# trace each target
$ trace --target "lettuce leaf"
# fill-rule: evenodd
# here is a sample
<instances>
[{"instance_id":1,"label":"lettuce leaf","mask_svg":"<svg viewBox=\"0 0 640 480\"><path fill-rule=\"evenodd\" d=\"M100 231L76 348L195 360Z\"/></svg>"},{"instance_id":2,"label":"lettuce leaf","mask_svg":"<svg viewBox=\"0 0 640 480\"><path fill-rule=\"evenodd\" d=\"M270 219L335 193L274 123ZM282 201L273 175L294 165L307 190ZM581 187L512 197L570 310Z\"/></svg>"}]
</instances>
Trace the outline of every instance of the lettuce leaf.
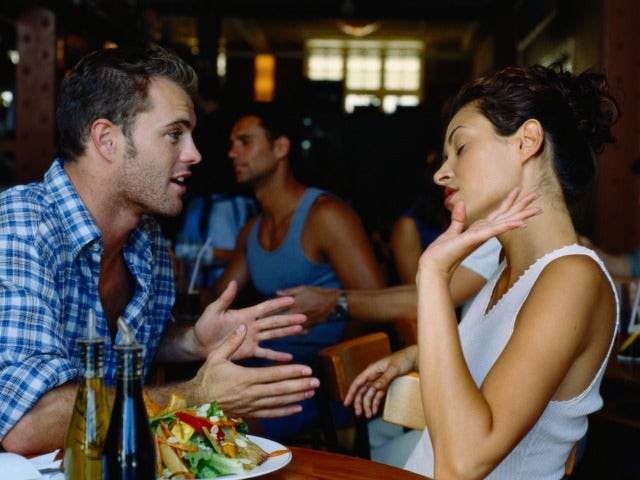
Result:
<instances>
[{"instance_id":1,"label":"lettuce leaf","mask_svg":"<svg viewBox=\"0 0 640 480\"><path fill-rule=\"evenodd\" d=\"M185 452L184 459L188 462L190 470L195 474L197 478L205 478L216 477L224 475L245 473L244 467L240 461L222 456L209 449L200 449L196 452Z\"/></svg>"}]
</instances>

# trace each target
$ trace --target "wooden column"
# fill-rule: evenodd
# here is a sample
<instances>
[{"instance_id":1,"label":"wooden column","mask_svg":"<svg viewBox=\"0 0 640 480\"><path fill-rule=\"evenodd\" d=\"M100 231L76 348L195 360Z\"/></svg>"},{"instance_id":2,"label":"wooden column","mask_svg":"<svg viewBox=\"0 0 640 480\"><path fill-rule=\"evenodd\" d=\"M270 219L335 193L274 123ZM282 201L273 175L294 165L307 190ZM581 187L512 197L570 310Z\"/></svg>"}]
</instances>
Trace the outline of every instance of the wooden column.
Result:
<instances>
[{"instance_id":1,"label":"wooden column","mask_svg":"<svg viewBox=\"0 0 640 480\"><path fill-rule=\"evenodd\" d=\"M594 238L597 244L614 251L626 251L640 247L640 176L631 174L631 166L635 159L640 158L640 47L640 0L603 0L603 41L602 56L603 66L611 85L612 92L621 104L623 114L621 120L613 130L618 142L614 145L606 147L600 166L600 181L598 189Z\"/></svg>"},{"instance_id":2,"label":"wooden column","mask_svg":"<svg viewBox=\"0 0 640 480\"><path fill-rule=\"evenodd\" d=\"M16 179L19 184L41 179L53 159L55 136L55 101L56 97L55 76L55 17L52 11L37 6L22 12L17 21L17 43L20 59L16 73L17 79L16 144L15 153Z\"/></svg>"}]
</instances>

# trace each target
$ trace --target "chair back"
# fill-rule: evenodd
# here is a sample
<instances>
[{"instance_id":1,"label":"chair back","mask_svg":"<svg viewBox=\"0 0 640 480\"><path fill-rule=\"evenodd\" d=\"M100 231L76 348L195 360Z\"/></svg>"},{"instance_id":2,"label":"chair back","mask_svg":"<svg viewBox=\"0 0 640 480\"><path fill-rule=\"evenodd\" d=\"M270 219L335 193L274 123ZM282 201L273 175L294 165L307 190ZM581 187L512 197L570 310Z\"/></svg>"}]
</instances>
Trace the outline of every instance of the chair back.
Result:
<instances>
[{"instance_id":1,"label":"chair back","mask_svg":"<svg viewBox=\"0 0 640 480\"><path fill-rule=\"evenodd\" d=\"M329 404L330 400L342 403L346 397L350 384L368 365L392 353L388 334L381 332L377 332L341 342L324 349L319 353L319 358L321 386L316 395L321 420L324 432L326 446L329 451L340 453L346 453L366 458L370 457L367 424L367 420L363 417L354 417L355 437L352 447L346 448L340 445L337 438L338 433Z\"/></svg>"},{"instance_id":2,"label":"chair back","mask_svg":"<svg viewBox=\"0 0 640 480\"><path fill-rule=\"evenodd\" d=\"M383 420L391 423L418 430L424 429L426 423L421 396L419 373L414 372L409 374L396 377L389 386L386 397L383 412Z\"/></svg>"}]
</instances>

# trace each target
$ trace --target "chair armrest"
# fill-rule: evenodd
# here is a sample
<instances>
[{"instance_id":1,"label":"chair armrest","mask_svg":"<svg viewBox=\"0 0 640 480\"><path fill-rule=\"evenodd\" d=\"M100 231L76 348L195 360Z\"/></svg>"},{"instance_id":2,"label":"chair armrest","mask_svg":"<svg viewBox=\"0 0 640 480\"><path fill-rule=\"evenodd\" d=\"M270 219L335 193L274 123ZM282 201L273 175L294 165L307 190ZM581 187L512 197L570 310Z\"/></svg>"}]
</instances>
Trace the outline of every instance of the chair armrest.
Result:
<instances>
[{"instance_id":1,"label":"chair armrest","mask_svg":"<svg viewBox=\"0 0 640 480\"><path fill-rule=\"evenodd\" d=\"M392 423L418 430L423 430L426 424L421 398L420 381L418 373L413 372L396 378L391 382L386 397L383 413L383 420Z\"/></svg>"}]
</instances>

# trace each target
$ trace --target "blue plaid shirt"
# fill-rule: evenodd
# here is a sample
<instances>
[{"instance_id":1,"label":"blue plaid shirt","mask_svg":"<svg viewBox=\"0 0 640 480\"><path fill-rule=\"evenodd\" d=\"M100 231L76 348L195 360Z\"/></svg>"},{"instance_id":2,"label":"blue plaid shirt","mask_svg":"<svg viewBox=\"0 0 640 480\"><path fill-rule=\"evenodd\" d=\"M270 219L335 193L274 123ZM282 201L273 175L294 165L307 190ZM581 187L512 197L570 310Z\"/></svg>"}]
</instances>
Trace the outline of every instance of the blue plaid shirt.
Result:
<instances>
[{"instance_id":1,"label":"blue plaid shirt","mask_svg":"<svg viewBox=\"0 0 640 480\"><path fill-rule=\"evenodd\" d=\"M99 230L62 168L62 160L56 159L45 175L43 182L11 188L0 195L0 439L30 409L44 393L71 380L77 380L80 373L79 352L76 340L86 335L87 316L90 309L94 309L97 317L97 335L111 338L97 289L103 246ZM145 346L144 371L145 376L159 344L174 300L174 283L167 243L156 221L148 216L130 235L124 247L124 258L137 283L134 294L124 313L124 318L136 334L137 341ZM116 366L115 353L109 340L105 346L105 380L108 385L114 385Z\"/></svg>"}]
</instances>

